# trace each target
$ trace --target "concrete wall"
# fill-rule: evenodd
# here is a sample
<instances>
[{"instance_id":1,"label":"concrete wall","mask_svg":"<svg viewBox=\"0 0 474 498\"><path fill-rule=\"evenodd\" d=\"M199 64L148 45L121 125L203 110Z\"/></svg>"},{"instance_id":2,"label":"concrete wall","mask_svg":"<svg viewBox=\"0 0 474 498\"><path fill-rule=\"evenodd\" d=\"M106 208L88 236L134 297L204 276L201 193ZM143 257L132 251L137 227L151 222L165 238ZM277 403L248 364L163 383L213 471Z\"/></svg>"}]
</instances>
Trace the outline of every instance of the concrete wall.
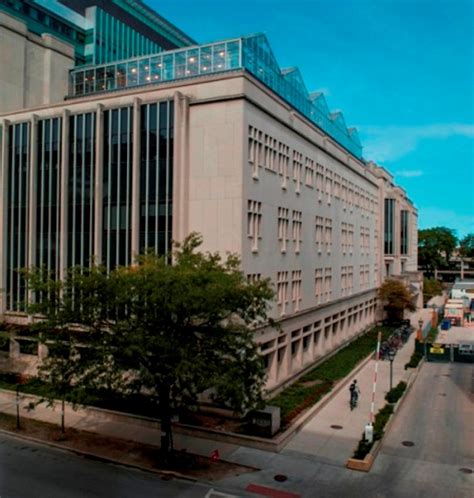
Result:
<instances>
[{"instance_id":1,"label":"concrete wall","mask_svg":"<svg viewBox=\"0 0 474 498\"><path fill-rule=\"evenodd\" d=\"M25 24L19 20L0 11L0 69L0 89L0 114L8 112L37 106L62 101L68 92L68 70L72 68L74 63L74 48L70 45L49 34L36 35L28 31Z\"/></svg>"}]
</instances>

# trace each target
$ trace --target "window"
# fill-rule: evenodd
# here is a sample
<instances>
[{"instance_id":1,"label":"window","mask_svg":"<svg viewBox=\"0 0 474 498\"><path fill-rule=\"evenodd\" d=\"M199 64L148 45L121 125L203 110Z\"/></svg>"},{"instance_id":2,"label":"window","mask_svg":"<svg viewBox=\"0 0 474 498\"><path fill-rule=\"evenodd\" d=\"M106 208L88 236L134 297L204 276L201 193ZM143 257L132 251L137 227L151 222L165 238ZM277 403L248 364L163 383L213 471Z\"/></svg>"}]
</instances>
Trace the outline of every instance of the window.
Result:
<instances>
[{"instance_id":1,"label":"window","mask_svg":"<svg viewBox=\"0 0 474 498\"><path fill-rule=\"evenodd\" d=\"M288 302L288 271L277 272L277 302L280 314L282 317L286 312L286 306Z\"/></svg>"},{"instance_id":2,"label":"window","mask_svg":"<svg viewBox=\"0 0 474 498\"><path fill-rule=\"evenodd\" d=\"M384 208L384 250L385 254L394 254L394 236L395 232L394 229L395 199L385 199Z\"/></svg>"},{"instance_id":3,"label":"window","mask_svg":"<svg viewBox=\"0 0 474 498\"><path fill-rule=\"evenodd\" d=\"M280 245L281 252L286 252L288 239L289 215L289 208L278 207L278 238Z\"/></svg>"},{"instance_id":4,"label":"window","mask_svg":"<svg viewBox=\"0 0 474 498\"><path fill-rule=\"evenodd\" d=\"M326 177L325 188L327 203L331 205L332 187L332 173L333 172L328 169L326 169Z\"/></svg>"},{"instance_id":5,"label":"window","mask_svg":"<svg viewBox=\"0 0 474 498\"><path fill-rule=\"evenodd\" d=\"M321 268L317 268L319 269L315 269L315 296L316 304L320 304L322 302L323 292L323 269Z\"/></svg>"},{"instance_id":6,"label":"window","mask_svg":"<svg viewBox=\"0 0 474 498\"><path fill-rule=\"evenodd\" d=\"M252 274L247 274L247 282L253 284L251 283L255 283L261 280L261 274L259 273L254 273Z\"/></svg>"},{"instance_id":7,"label":"window","mask_svg":"<svg viewBox=\"0 0 474 498\"><path fill-rule=\"evenodd\" d=\"M279 173L281 177L281 184L282 188L286 189L289 176L289 158L290 160L289 151L289 147L279 142L279 159L278 161Z\"/></svg>"},{"instance_id":8,"label":"window","mask_svg":"<svg viewBox=\"0 0 474 498\"><path fill-rule=\"evenodd\" d=\"M292 214L293 217L292 222L292 236L296 253L299 253L301 245L302 239L302 211L293 211Z\"/></svg>"},{"instance_id":9,"label":"window","mask_svg":"<svg viewBox=\"0 0 474 498\"><path fill-rule=\"evenodd\" d=\"M401 235L400 242L401 240L400 248L400 252L403 256L408 254L408 245L409 237L408 239L409 229L409 212L406 210L401 210L400 214L401 216L401 230L400 237Z\"/></svg>"},{"instance_id":10,"label":"window","mask_svg":"<svg viewBox=\"0 0 474 498\"><path fill-rule=\"evenodd\" d=\"M325 218L325 230L324 241L327 253L329 254L331 252L332 246L332 220L329 218Z\"/></svg>"},{"instance_id":11,"label":"window","mask_svg":"<svg viewBox=\"0 0 474 498\"><path fill-rule=\"evenodd\" d=\"M258 201L248 200L248 236L252 241L252 251L254 252L258 251L258 241L261 237L262 203Z\"/></svg>"},{"instance_id":12,"label":"window","mask_svg":"<svg viewBox=\"0 0 474 498\"><path fill-rule=\"evenodd\" d=\"M302 273L300 269L296 271L292 271L292 297L293 307L294 311L298 311L300 307L301 295L301 277Z\"/></svg>"},{"instance_id":13,"label":"window","mask_svg":"<svg viewBox=\"0 0 474 498\"><path fill-rule=\"evenodd\" d=\"M305 184L310 187L313 187L314 181L314 161L306 156L305 161Z\"/></svg>"},{"instance_id":14,"label":"window","mask_svg":"<svg viewBox=\"0 0 474 498\"><path fill-rule=\"evenodd\" d=\"M316 248L319 253L323 252L322 251L323 239L324 225L324 221L323 217L317 216L315 218L315 236Z\"/></svg>"},{"instance_id":15,"label":"window","mask_svg":"<svg viewBox=\"0 0 474 498\"><path fill-rule=\"evenodd\" d=\"M316 170L316 188L318 192L318 201L322 201L323 190L324 186L324 169L322 165L318 164L317 163Z\"/></svg>"},{"instance_id":16,"label":"window","mask_svg":"<svg viewBox=\"0 0 474 498\"><path fill-rule=\"evenodd\" d=\"M293 151L293 179L295 183L295 189L296 193L300 193L300 188L302 181L303 155L297 151Z\"/></svg>"},{"instance_id":17,"label":"window","mask_svg":"<svg viewBox=\"0 0 474 498\"><path fill-rule=\"evenodd\" d=\"M330 269L329 267L324 269L324 294L325 302L331 301L330 300L332 296L332 282L331 267Z\"/></svg>"}]
</instances>

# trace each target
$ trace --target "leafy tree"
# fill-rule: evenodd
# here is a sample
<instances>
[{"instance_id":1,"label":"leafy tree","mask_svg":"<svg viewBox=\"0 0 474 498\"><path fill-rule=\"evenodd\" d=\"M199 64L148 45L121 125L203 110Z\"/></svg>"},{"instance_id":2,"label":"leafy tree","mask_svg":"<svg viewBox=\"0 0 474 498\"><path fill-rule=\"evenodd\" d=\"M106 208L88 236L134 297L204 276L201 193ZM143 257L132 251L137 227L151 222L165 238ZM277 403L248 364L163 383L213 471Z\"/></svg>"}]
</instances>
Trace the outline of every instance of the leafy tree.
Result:
<instances>
[{"instance_id":1,"label":"leafy tree","mask_svg":"<svg viewBox=\"0 0 474 498\"><path fill-rule=\"evenodd\" d=\"M268 303L274 296L268 280L248 283L240 270L240 260L232 254L223 259L217 254L198 252L202 239L196 234L191 234L181 245L177 245L171 265L165 258L150 254L139 256L134 266L117 268L108 274L101 268L81 269L71 273L66 281L59 284L59 291L43 290L40 307L46 319L42 326L69 332L72 324L86 336L81 345L88 345L91 361L86 364L77 361L65 385L72 389L99 387L106 382L111 389L119 389L122 393L145 392L156 402L162 428L162 450L166 452L172 447L171 418L176 411L195 404L199 393L208 390L214 400L241 412L260 406L265 378L265 369L254 340L253 326L267 322ZM77 351L81 344L69 341L69 358L78 358ZM34 279L29 279L35 291L41 290L44 279L39 278L40 286L34 286ZM48 371L62 371L52 359ZM63 385L56 377L50 375L50 381L59 388Z\"/></svg>"},{"instance_id":2,"label":"leafy tree","mask_svg":"<svg viewBox=\"0 0 474 498\"><path fill-rule=\"evenodd\" d=\"M403 317L404 310L412 311L416 311L416 306L414 303L414 296L403 282L395 279L386 279L379 289L379 297L384 304L385 309L387 313L387 317L392 320L397 320Z\"/></svg>"},{"instance_id":3,"label":"leafy tree","mask_svg":"<svg viewBox=\"0 0 474 498\"><path fill-rule=\"evenodd\" d=\"M70 270L67 279L63 282L56 281L52 275L42 269L33 269L25 273L29 286L35 295L35 301L27 308L31 314L40 315L44 318L33 325L33 329L39 332L40 342L47 346L48 354L39 367L38 372L39 377L45 384L42 398L36 403L30 404L29 408L33 409L38 404L45 402L52 406L58 398L61 402L61 432L65 433L65 401L72 403L73 407L87 403L91 400L93 390L107 383L111 376L102 366L107 355L104 348L103 331L106 330L107 318L105 314L100 315L101 309L97 307L96 298L107 306L107 277L104 269L96 266L89 268L74 268Z\"/></svg>"},{"instance_id":4,"label":"leafy tree","mask_svg":"<svg viewBox=\"0 0 474 498\"><path fill-rule=\"evenodd\" d=\"M439 269L448 265L450 257L457 245L457 238L454 230L444 227L435 227L418 231L418 265L429 274L433 274L435 269Z\"/></svg>"},{"instance_id":5,"label":"leafy tree","mask_svg":"<svg viewBox=\"0 0 474 498\"><path fill-rule=\"evenodd\" d=\"M433 297L437 295L442 295L442 284L439 280L433 279L424 278L423 285L423 297L425 303Z\"/></svg>"},{"instance_id":6,"label":"leafy tree","mask_svg":"<svg viewBox=\"0 0 474 498\"><path fill-rule=\"evenodd\" d=\"M474 233L471 233L467 235L460 241L459 250L461 258L465 259L468 258L474 258Z\"/></svg>"}]
</instances>

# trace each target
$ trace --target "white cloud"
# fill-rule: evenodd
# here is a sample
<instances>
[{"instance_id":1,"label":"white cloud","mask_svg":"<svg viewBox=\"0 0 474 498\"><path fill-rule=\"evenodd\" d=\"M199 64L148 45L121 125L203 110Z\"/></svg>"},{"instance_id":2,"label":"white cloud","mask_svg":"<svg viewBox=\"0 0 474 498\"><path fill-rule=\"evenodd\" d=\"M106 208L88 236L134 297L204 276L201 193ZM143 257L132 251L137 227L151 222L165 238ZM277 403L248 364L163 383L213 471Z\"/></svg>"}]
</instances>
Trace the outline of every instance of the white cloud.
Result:
<instances>
[{"instance_id":1,"label":"white cloud","mask_svg":"<svg viewBox=\"0 0 474 498\"><path fill-rule=\"evenodd\" d=\"M408 154L417 148L420 141L427 139L442 139L454 136L461 136L470 138L474 138L474 125L452 123L454 124L437 124L422 126L408 126L404 127L398 126L358 126L358 130L366 137L363 139L364 151L364 155L366 159L382 162L387 161L394 161Z\"/></svg>"},{"instance_id":2,"label":"white cloud","mask_svg":"<svg viewBox=\"0 0 474 498\"><path fill-rule=\"evenodd\" d=\"M413 178L422 176L424 174L422 170L402 170L394 173L396 177L405 178Z\"/></svg>"}]
</instances>

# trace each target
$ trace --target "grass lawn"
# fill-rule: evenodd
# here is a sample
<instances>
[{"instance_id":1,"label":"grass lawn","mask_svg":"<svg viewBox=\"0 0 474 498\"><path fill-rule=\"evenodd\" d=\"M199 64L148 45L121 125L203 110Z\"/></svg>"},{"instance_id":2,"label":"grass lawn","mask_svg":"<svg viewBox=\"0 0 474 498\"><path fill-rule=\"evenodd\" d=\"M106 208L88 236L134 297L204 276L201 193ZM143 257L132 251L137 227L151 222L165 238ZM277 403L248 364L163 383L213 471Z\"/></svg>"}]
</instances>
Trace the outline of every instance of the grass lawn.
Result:
<instances>
[{"instance_id":1,"label":"grass lawn","mask_svg":"<svg viewBox=\"0 0 474 498\"><path fill-rule=\"evenodd\" d=\"M352 342L333 356L303 376L290 386L273 398L269 400L269 404L279 406L281 410L282 428L286 427L299 413L313 405L323 396L330 391L335 383L349 374L359 362L375 351L378 332L382 331L382 341L388 338L394 329L390 327L376 327Z\"/></svg>"}]
</instances>

